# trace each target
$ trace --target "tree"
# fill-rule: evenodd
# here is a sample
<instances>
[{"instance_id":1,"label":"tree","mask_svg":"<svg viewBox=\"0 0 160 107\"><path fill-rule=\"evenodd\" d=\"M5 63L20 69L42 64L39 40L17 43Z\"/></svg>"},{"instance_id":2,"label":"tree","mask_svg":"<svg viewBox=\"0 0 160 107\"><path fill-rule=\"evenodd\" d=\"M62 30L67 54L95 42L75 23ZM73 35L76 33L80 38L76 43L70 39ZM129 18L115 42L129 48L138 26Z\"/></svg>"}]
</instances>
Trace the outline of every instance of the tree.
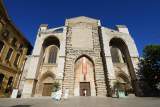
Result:
<instances>
[{"instance_id":1,"label":"tree","mask_svg":"<svg viewBox=\"0 0 160 107\"><path fill-rule=\"evenodd\" d=\"M54 82L53 85L53 92L57 92L59 90L60 86L59 82Z\"/></svg>"},{"instance_id":2,"label":"tree","mask_svg":"<svg viewBox=\"0 0 160 107\"><path fill-rule=\"evenodd\" d=\"M140 58L139 69L139 73L138 71L139 78L140 80L144 80L152 91L153 92L160 92L159 86L160 84L160 45L149 45L145 47L143 51L143 55L141 59Z\"/></svg>"}]
</instances>

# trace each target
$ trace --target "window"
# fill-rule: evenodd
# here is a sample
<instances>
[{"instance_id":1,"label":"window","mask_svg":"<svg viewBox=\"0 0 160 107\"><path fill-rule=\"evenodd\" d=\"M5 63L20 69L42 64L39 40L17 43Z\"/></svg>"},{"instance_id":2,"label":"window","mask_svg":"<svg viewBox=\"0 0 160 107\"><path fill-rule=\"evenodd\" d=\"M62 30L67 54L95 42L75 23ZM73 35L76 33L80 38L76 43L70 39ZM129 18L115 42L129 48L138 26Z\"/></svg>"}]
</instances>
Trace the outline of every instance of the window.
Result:
<instances>
[{"instance_id":1,"label":"window","mask_svg":"<svg viewBox=\"0 0 160 107\"><path fill-rule=\"evenodd\" d=\"M7 85L8 87L8 85L12 85L13 77L9 77L9 79Z\"/></svg>"},{"instance_id":2,"label":"window","mask_svg":"<svg viewBox=\"0 0 160 107\"><path fill-rule=\"evenodd\" d=\"M17 66L19 61L20 55L21 54L17 54L14 62L14 65Z\"/></svg>"},{"instance_id":3,"label":"window","mask_svg":"<svg viewBox=\"0 0 160 107\"><path fill-rule=\"evenodd\" d=\"M13 50L14 49L10 48L7 54L6 59L7 60L9 60L13 52Z\"/></svg>"},{"instance_id":4,"label":"window","mask_svg":"<svg viewBox=\"0 0 160 107\"><path fill-rule=\"evenodd\" d=\"M6 28L2 33L2 37L6 39L7 41L9 37L9 32Z\"/></svg>"},{"instance_id":5,"label":"window","mask_svg":"<svg viewBox=\"0 0 160 107\"><path fill-rule=\"evenodd\" d=\"M19 46L19 50L22 54L23 50L24 45L22 44L20 44Z\"/></svg>"},{"instance_id":6,"label":"window","mask_svg":"<svg viewBox=\"0 0 160 107\"><path fill-rule=\"evenodd\" d=\"M1 53L4 46L4 44L1 40L0 42L0 53Z\"/></svg>"},{"instance_id":7,"label":"window","mask_svg":"<svg viewBox=\"0 0 160 107\"><path fill-rule=\"evenodd\" d=\"M20 44L19 49L22 49L23 48L23 44Z\"/></svg>"},{"instance_id":8,"label":"window","mask_svg":"<svg viewBox=\"0 0 160 107\"><path fill-rule=\"evenodd\" d=\"M111 54L113 63L125 63L125 57L120 49L116 47L111 47Z\"/></svg>"},{"instance_id":9,"label":"window","mask_svg":"<svg viewBox=\"0 0 160 107\"><path fill-rule=\"evenodd\" d=\"M118 52L118 48L114 47L111 47L111 54L113 63L119 63L120 61Z\"/></svg>"},{"instance_id":10,"label":"window","mask_svg":"<svg viewBox=\"0 0 160 107\"><path fill-rule=\"evenodd\" d=\"M12 43L11 41L12 46L16 46L16 42L17 42L16 38L13 38Z\"/></svg>"},{"instance_id":11,"label":"window","mask_svg":"<svg viewBox=\"0 0 160 107\"><path fill-rule=\"evenodd\" d=\"M57 56L58 48L54 46L52 46L49 51L48 63L56 63Z\"/></svg>"},{"instance_id":12,"label":"window","mask_svg":"<svg viewBox=\"0 0 160 107\"><path fill-rule=\"evenodd\" d=\"M0 74L0 91L2 89L2 85L4 77L4 75L2 74Z\"/></svg>"},{"instance_id":13,"label":"window","mask_svg":"<svg viewBox=\"0 0 160 107\"><path fill-rule=\"evenodd\" d=\"M9 77L9 78L5 92L6 93L12 92L13 79L13 77Z\"/></svg>"}]
</instances>

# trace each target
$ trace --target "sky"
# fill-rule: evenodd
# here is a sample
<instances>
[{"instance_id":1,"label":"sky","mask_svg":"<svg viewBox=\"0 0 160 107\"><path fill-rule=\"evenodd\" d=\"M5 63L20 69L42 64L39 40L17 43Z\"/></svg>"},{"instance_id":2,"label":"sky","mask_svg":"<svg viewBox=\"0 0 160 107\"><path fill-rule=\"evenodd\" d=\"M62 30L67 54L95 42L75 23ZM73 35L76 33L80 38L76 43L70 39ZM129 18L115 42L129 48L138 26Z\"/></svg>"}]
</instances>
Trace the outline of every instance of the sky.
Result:
<instances>
[{"instance_id":1,"label":"sky","mask_svg":"<svg viewBox=\"0 0 160 107\"><path fill-rule=\"evenodd\" d=\"M135 41L140 56L142 56L142 51L145 46L151 44L160 44L160 0L4 0L4 3L7 10L8 14L12 21L17 27L31 43L34 47L34 44L36 37L37 32L40 25L41 24L48 24L50 29L51 28L62 26L63 26L65 22L65 19L80 16L85 16L95 18L101 20L101 24L106 27L115 29L116 24L117 25L126 25Z\"/></svg>"}]
</instances>

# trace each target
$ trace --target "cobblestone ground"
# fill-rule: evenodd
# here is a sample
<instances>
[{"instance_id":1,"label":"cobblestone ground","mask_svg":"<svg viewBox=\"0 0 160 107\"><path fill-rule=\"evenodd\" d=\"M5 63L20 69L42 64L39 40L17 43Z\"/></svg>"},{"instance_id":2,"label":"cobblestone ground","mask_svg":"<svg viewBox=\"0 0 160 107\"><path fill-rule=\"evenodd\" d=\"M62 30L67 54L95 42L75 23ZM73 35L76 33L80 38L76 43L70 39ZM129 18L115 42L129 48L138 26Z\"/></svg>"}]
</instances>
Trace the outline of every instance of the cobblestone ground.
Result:
<instances>
[{"instance_id":1,"label":"cobblestone ground","mask_svg":"<svg viewBox=\"0 0 160 107\"><path fill-rule=\"evenodd\" d=\"M143 98L139 97L129 98L121 98L119 99L115 98L97 97L72 97L66 100L59 101L55 101L50 98L37 98L19 99L13 99L1 98L0 101L0 107L160 107L160 98Z\"/></svg>"}]
</instances>

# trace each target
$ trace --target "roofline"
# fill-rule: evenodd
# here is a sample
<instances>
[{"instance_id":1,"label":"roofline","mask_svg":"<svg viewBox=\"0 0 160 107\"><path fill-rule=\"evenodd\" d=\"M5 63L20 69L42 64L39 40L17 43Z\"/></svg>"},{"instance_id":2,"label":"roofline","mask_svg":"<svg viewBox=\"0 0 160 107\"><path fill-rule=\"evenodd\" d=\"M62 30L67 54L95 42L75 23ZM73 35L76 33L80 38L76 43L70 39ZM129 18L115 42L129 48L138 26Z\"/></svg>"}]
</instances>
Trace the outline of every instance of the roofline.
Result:
<instances>
[{"instance_id":1,"label":"roofline","mask_svg":"<svg viewBox=\"0 0 160 107\"><path fill-rule=\"evenodd\" d=\"M99 19L94 18L86 16L74 16L76 17L71 17L66 19L66 20L70 20L81 17L90 18L88 19L97 20L98 22Z\"/></svg>"},{"instance_id":2,"label":"roofline","mask_svg":"<svg viewBox=\"0 0 160 107\"><path fill-rule=\"evenodd\" d=\"M9 18L7 12L4 6L3 0L0 0L0 5L3 11L2 11L4 15L8 20ZM2 15L2 17L3 17L3 16Z\"/></svg>"},{"instance_id":3,"label":"roofline","mask_svg":"<svg viewBox=\"0 0 160 107\"><path fill-rule=\"evenodd\" d=\"M4 0L0 0L0 4L3 10L5 19L8 23L9 24L10 24L13 29L19 34L19 37L20 35L22 39L29 44L30 47L32 47L31 43L27 40L29 39L25 39L27 38L23 36L25 35L20 32L20 31L12 21L8 14L6 9L5 8L3 1ZM3 16L2 15L2 17L3 17Z\"/></svg>"}]
</instances>

